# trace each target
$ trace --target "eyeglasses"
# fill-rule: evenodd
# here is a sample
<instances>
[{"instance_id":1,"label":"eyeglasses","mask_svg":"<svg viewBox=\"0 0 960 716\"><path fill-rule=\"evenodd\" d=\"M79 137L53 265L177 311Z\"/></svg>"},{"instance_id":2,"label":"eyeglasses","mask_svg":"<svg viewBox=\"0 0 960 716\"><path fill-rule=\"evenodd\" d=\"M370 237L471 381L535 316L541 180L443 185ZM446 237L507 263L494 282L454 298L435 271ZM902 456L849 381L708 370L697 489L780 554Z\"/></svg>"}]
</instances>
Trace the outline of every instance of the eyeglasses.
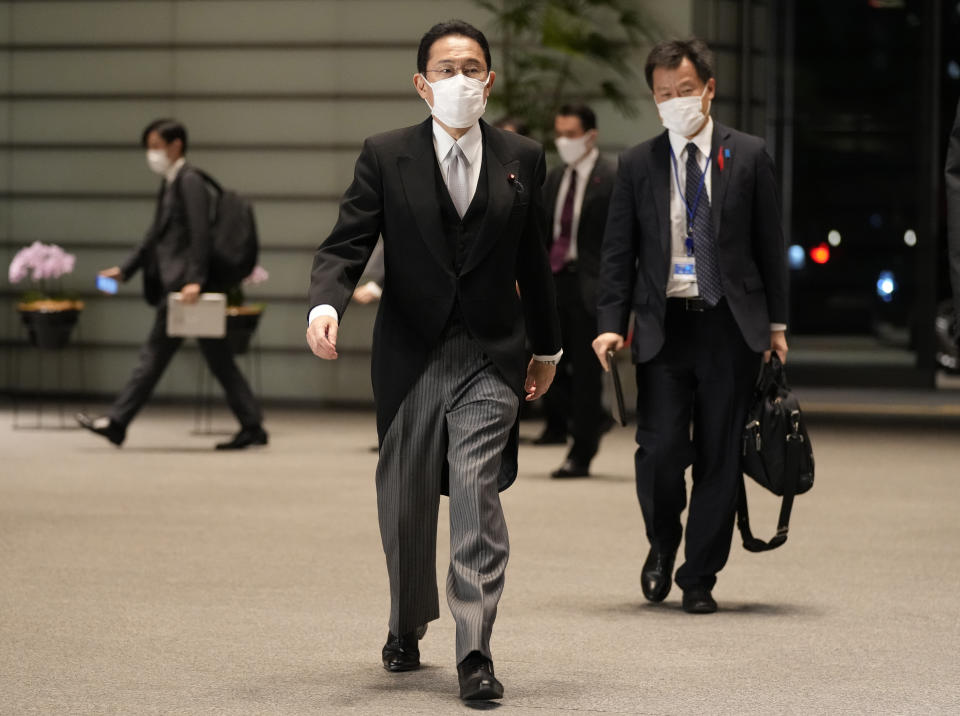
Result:
<instances>
[{"instance_id":1,"label":"eyeglasses","mask_svg":"<svg viewBox=\"0 0 960 716\"><path fill-rule=\"evenodd\" d=\"M436 78L442 80L451 78L458 74L462 74L469 79L480 80L485 80L489 71L478 66L468 66L461 69L453 66L443 66L436 68L427 70L427 74L431 74Z\"/></svg>"}]
</instances>

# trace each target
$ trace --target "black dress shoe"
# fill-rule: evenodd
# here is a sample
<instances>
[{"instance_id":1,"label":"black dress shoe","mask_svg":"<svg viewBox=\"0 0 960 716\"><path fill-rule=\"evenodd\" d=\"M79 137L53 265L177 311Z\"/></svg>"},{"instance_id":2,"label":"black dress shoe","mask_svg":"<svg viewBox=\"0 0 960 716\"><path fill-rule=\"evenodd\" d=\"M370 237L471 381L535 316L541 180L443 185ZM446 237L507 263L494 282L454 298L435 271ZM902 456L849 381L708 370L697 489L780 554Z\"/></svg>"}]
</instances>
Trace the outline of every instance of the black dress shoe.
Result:
<instances>
[{"instance_id":1,"label":"black dress shoe","mask_svg":"<svg viewBox=\"0 0 960 716\"><path fill-rule=\"evenodd\" d=\"M541 435L533 440L532 444L540 446L547 445L561 445L566 444L566 435L562 433L546 429Z\"/></svg>"},{"instance_id":2,"label":"black dress shoe","mask_svg":"<svg viewBox=\"0 0 960 716\"><path fill-rule=\"evenodd\" d=\"M112 443L117 446L121 446L125 439L125 428L107 416L93 417L84 412L79 412L74 416L80 426L92 432L107 438Z\"/></svg>"},{"instance_id":3,"label":"black dress shoe","mask_svg":"<svg viewBox=\"0 0 960 716\"><path fill-rule=\"evenodd\" d=\"M582 463L568 458L559 468L551 473L551 476L555 478L564 478L589 477L589 463Z\"/></svg>"},{"instance_id":4,"label":"black dress shoe","mask_svg":"<svg viewBox=\"0 0 960 716\"><path fill-rule=\"evenodd\" d=\"M684 591L683 595L682 604L683 610L692 614L707 614L717 612L718 605L711 595L711 590L706 588L693 588Z\"/></svg>"},{"instance_id":5,"label":"black dress shoe","mask_svg":"<svg viewBox=\"0 0 960 716\"><path fill-rule=\"evenodd\" d=\"M502 684L495 678L492 661L476 651L471 653L457 666L460 690L460 698L465 701L501 699L504 691Z\"/></svg>"},{"instance_id":6,"label":"black dress shoe","mask_svg":"<svg viewBox=\"0 0 960 716\"><path fill-rule=\"evenodd\" d=\"M672 583L672 575L675 558L676 550L669 550L665 551L651 547L642 569L641 576L641 586L645 598L652 602L662 602L669 593Z\"/></svg>"},{"instance_id":7,"label":"black dress shoe","mask_svg":"<svg viewBox=\"0 0 960 716\"><path fill-rule=\"evenodd\" d=\"M251 446L263 446L268 444L268 435L262 427L258 426L253 428L244 428L237 433L230 441L215 445L217 450L233 450L242 449Z\"/></svg>"},{"instance_id":8,"label":"black dress shoe","mask_svg":"<svg viewBox=\"0 0 960 716\"><path fill-rule=\"evenodd\" d=\"M427 624L423 624L414 631L398 637L390 632L382 651L383 666L387 671L398 672L417 670L420 666L418 641L423 638L427 630Z\"/></svg>"}]
</instances>

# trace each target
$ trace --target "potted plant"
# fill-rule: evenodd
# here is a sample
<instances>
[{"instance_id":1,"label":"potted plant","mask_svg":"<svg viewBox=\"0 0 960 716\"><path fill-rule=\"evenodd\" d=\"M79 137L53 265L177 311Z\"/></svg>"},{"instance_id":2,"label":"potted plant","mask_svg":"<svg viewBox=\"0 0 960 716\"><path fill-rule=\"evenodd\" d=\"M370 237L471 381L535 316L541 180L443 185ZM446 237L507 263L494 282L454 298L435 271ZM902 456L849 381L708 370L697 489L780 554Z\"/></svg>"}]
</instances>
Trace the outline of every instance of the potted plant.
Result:
<instances>
[{"instance_id":1,"label":"potted plant","mask_svg":"<svg viewBox=\"0 0 960 716\"><path fill-rule=\"evenodd\" d=\"M227 320L226 339L234 355L241 355L248 351L252 336L258 325L261 316L266 306L262 303L245 304L244 287L252 286L265 282L270 277L268 272L262 265L257 265L250 274L238 284L227 291Z\"/></svg>"},{"instance_id":2,"label":"potted plant","mask_svg":"<svg viewBox=\"0 0 960 716\"><path fill-rule=\"evenodd\" d=\"M72 272L75 266L76 257L54 244L45 244L38 241L18 251L9 265L8 276L11 284L18 284L29 279L35 286L23 294L17 308L26 327L31 344L42 349L60 349L66 346L79 314L84 308L83 302L67 296L62 289L62 277Z\"/></svg>"},{"instance_id":3,"label":"potted plant","mask_svg":"<svg viewBox=\"0 0 960 716\"><path fill-rule=\"evenodd\" d=\"M608 100L623 116L634 117L638 108L631 89L637 82L638 53L646 44L657 40L663 33L639 0L474 0L475 4L490 13L494 32L501 46L497 90L491 97L491 104L500 107L508 116L526 119L532 136L543 141L552 137L553 122L557 109L572 97Z\"/></svg>"}]
</instances>

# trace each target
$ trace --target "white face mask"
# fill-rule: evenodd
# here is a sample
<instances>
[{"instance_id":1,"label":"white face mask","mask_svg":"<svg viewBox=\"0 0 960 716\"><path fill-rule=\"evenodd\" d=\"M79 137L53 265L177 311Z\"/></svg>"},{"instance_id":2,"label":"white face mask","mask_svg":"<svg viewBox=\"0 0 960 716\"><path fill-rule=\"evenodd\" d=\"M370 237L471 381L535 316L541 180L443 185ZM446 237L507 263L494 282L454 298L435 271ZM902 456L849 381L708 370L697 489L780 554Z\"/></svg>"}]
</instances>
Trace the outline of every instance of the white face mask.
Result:
<instances>
[{"instance_id":1,"label":"white face mask","mask_svg":"<svg viewBox=\"0 0 960 716\"><path fill-rule=\"evenodd\" d=\"M160 175L164 175L170 167L171 163L167 155L165 150L159 149L149 149L146 153L146 159L149 169L153 172Z\"/></svg>"},{"instance_id":2,"label":"white face mask","mask_svg":"<svg viewBox=\"0 0 960 716\"><path fill-rule=\"evenodd\" d=\"M586 132L583 136L576 138L559 137L555 138L554 142L560 157L566 165L572 165L584 157L591 148L588 143L592 136Z\"/></svg>"},{"instance_id":3,"label":"white face mask","mask_svg":"<svg viewBox=\"0 0 960 716\"><path fill-rule=\"evenodd\" d=\"M702 100L707 90L706 85L700 96L678 97L657 104L657 108L660 115L663 126L667 129L685 137L691 136L697 132L706 120L702 107Z\"/></svg>"},{"instance_id":4,"label":"white face mask","mask_svg":"<svg viewBox=\"0 0 960 716\"><path fill-rule=\"evenodd\" d=\"M457 74L456 76L430 84L421 74L426 83L433 90L434 105L430 107L433 116L445 125L455 129L472 127L484 113L486 104L484 93L490 78L485 82Z\"/></svg>"}]
</instances>

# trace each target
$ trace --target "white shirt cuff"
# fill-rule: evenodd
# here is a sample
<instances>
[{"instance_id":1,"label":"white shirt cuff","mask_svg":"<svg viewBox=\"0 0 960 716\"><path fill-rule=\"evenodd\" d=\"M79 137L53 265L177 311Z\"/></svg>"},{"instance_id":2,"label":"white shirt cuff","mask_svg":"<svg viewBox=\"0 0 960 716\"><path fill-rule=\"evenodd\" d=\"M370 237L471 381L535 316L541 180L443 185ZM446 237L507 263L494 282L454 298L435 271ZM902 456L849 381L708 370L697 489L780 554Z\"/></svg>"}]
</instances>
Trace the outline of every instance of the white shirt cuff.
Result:
<instances>
[{"instance_id":1,"label":"white shirt cuff","mask_svg":"<svg viewBox=\"0 0 960 716\"><path fill-rule=\"evenodd\" d=\"M770 328L771 332L776 331L787 331L787 324L771 323Z\"/></svg>"},{"instance_id":2,"label":"white shirt cuff","mask_svg":"<svg viewBox=\"0 0 960 716\"><path fill-rule=\"evenodd\" d=\"M532 356L534 360L541 362L546 362L555 363L559 361L563 353L562 348L560 351L552 355L541 355L535 354Z\"/></svg>"},{"instance_id":3,"label":"white shirt cuff","mask_svg":"<svg viewBox=\"0 0 960 716\"><path fill-rule=\"evenodd\" d=\"M314 307L310 312L308 316L308 326L312 323L314 319L320 316L329 316L333 318L339 323L339 318L338 313L335 308L328 304L323 304Z\"/></svg>"}]
</instances>

